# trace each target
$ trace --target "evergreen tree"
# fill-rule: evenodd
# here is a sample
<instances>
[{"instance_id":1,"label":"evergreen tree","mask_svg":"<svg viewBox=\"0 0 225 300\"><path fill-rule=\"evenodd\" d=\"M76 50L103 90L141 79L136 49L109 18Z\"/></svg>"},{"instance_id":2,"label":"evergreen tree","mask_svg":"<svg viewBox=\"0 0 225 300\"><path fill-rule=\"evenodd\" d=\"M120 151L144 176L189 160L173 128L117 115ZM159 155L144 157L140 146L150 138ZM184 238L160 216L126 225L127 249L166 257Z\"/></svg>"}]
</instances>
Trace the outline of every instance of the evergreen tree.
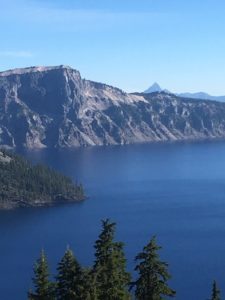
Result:
<instances>
[{"instance_id":1,"label":"evergreen tree","mask_svg":"<svg viewBox=\"0 0 225 300\"><path fill-rule=\"evenodd\" d=\"M84 285L84 289L85 293L84 294L84 298L82 299L89 300L98 300L96 292L95 279L95 275L92 269L84 269L84 281L83 279Z\"/></svg>"},{"instance_id":2,"label":"evergreen tree","mask_svg":"<svg viewBox=\"0 0 225 300\"><path fill-rule=\"evenodd\" d=\"M33 293L32 291L28 292L28 299L31 300L53 300L55 299L54 294L53 284L49 280L49 274L48 265L46 257L44 253L44 251L42 251L40 257L37 261L34 267L34 274L33 283L35 288L35 292Z\"/></svg>"},{"instance_id":3,"label":"evergreen tree","mask_svg":"<svg viewBox=\"0 0 225 300\"><path fill-rule=\"evenodd\" d=\"M87 291L85 290L84 283L84 275L83 271L81 267L75 258L72 251L69 249L67 249L63 257L58 265L58 274L56 278L57 280L56 291L57 299L60 300L84 300L88 297L86 297Z\"/></svg>"},{"instance_id":4,"label":"evergreen tree","mask_svg":"<svg viewBox=\"0 0 225 300\"><path fill-rule=\"evenodd\" d=\"M214 279L213 283L212 292L211 300L220 300L220 290L218 289L216 281Z\"/></svg>"},{"instance_id":5,"label":"evergreen tree","mask_svg":"<svg viewBox=\"0 0 225 300\"><path fill-rule=\"evenodd\" d=\"M163 299L162 296L166 296L173 297L175 296L175 291L168 286L167 281L170 277L168 270L168 263L160 261L159 257L158 252L161 248L156 243L156 239L154 236L147 245L143 249L143 251L136 256L135 261L138 263L135 268L139 275L138 279L133 283L132 283L131 287L135 287L135 293L136 299L141 300L159 300Z\"/></svg>"},{"instance_id":6,"label":"evergreen tree","mask_svg":"<svg viewBox=\"0 0 225 300\"><path fill-rule=\"evenodd\" d=\"M115 228L115 223L111 223L108 219L102 221L102 231L100 234L98 239L95 244L95 258L96 258L93 270L94 277L95 291L95 297L100 300L106 300L131 299L128 291L128 285L130 281L130 275L126 271L126 261L123 250L123 244L119 242L114 242Z\"/></svg>"}]
</instances>

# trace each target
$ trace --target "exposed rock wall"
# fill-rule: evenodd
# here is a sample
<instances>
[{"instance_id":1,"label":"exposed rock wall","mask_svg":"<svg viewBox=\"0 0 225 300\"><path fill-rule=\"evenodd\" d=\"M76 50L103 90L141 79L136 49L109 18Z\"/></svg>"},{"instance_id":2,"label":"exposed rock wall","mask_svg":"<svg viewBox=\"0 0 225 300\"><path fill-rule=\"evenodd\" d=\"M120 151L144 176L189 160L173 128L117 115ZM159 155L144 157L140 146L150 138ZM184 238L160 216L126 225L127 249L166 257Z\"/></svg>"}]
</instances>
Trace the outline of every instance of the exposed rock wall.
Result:
<instances>
[{"instance_id":1,"label":"exposed rock wall","mask_svg":"<svg viewBox=\"0 0 225 300\"><path fill-rule=\"evenodd\" d=\"M30 148L53 147L73 147L93 145L105 145L122 144L157 141L182 140L191 140L225 138L225 104L219 102L185 99L168 93L136 94L128 94L116 88L103 84L82 79L79 72L66 66L56 67L36 67L21 69L17 69L0 73L0 144L9 147L24 146Z\"/></svg>"}]
</instances>

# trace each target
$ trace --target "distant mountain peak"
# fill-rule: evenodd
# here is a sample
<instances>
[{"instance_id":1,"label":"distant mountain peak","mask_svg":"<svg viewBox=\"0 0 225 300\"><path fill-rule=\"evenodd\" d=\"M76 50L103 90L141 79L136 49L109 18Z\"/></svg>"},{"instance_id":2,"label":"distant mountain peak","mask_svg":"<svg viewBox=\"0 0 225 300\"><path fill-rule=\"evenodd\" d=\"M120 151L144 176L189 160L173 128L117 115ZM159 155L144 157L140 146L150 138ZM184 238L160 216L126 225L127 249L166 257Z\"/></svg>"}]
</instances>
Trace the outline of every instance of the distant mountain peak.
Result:
<instances>
[{"instance_id":1,"label":"distant mountain peak","mask_svg":"<svg viewBox=\"0 0 225 300\"><path fill-rule=\"evenodd\" d=\"M143 92L146 93L161 92L162 90L162 89L158 83L156 82L152 84L148 89Z\"/></svg>"},{"instance_id":2,"label":"distant mountain peak","mask_svg":"<svg viewBox=\"0 0 225 300\"><path fill-rule=\"evenodd\" d=\"M171 92L167 89L162 89L160 85L156 82L152 85L146 90L143 93L147 94L152 93L158 92L159 93L163 92L167 94L172 94L180 97L194 99L206 100L210 100L222 102L225 102L225 96L213 96L209 94L202 91L200 92L190 93L192 92L178 93L173 93Z\"/></svg>"}]
</instances>

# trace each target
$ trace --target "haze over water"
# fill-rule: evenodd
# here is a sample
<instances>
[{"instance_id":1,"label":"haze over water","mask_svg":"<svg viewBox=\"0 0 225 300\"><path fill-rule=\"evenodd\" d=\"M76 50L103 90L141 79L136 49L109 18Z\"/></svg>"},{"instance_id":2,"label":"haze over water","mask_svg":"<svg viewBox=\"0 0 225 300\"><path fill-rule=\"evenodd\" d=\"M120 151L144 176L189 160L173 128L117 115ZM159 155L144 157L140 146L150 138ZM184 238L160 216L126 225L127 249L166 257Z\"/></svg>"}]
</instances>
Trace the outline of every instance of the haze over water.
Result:
<instances>
[{"instance_id":1,"label":"haze over water","mask_svg":"<svg viewBox=\"0 0 225 300\"><path fill-rule=\"evenodd\" d=\"M225 177L225 142L206 142L202 143L188 143L133 145L127 146L82 148L75 150L62 150L29 152L23 153L34 162L43 162L71 176L84 184L88 198L85 202L78 204L57 206L52 208L26 209L0 212L0 263L2 276L0 282L0 289L3 300L21 300L26 299L26 293L31 286L32 266L43 247L49 257L52 273L55 273L56 264L64 253L65 248L69 244L82 264L87 265L92 264L94 251L93 245L100 231L100 220L108 217L117 222L117 238L125 242L129 270L133 270L134 264L133 259L153 235L157 235L158 243L163 246L161 257L169 263L169 269L172 275L171 285L177 292L176 300L207 299L210 294L212 280L216 279L222 288L225 283Z\"/></svg>"}]
</instances>

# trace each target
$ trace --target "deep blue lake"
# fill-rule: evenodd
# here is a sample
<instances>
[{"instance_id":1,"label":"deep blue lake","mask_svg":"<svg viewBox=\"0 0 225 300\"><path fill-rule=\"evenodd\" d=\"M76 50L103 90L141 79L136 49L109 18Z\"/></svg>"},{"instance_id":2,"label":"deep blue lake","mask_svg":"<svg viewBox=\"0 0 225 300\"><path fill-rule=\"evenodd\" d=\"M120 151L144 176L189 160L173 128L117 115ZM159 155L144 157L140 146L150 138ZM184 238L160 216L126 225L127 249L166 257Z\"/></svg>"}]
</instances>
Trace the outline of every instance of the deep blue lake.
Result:
<instances>
[{"instance_id":1,"label":"deep blue lake","mask_svg":"<svg viewBox=\"0 0 225 300\"><path fill-rule=\"evenodd\" d=\"M177 292L176 300L197 300L210 298L211 290L211 282L215 278L221 286L225 285L225 142L205 142L197 143L154 144L107 147L97 147L73 150L37 151L23 153L34 162L43 162L83 183L89 197L84 203L64 205L49 208L27 209L0 212L0 267L1 271L0 288L1 300L23 300L27 298L26 294L31 285L32 267L42 248L46 251L53 275L57 264L68 244L73 249L75 254L81 263L88 266L92 263L94 252L93 245L100 231L100 220L108 217L117 222L117 239L124 241L129 270L133 270L134 264L133 259L153 235L157 235L158 242L163 248L161 252L162 259L168 262L172 277L170 284Z\"/></svg>"}]
</instances>

